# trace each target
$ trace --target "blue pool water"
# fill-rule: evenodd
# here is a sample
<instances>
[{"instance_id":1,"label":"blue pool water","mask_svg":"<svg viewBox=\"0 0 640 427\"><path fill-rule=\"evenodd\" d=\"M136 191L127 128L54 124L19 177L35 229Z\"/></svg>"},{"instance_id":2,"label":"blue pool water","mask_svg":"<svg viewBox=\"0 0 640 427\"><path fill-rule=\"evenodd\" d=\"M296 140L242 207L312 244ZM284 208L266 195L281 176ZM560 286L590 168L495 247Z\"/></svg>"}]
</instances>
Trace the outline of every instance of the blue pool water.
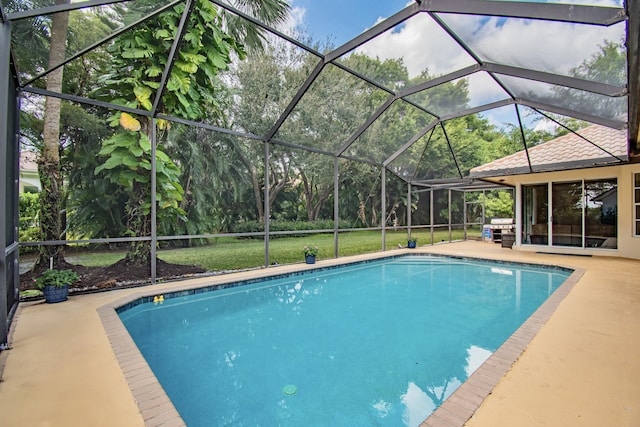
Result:
<instances>
[{"instance_id":1,"label":"blue pool water","mask_svg":"<svg viewBox=\"0 0 640 427\"><path fill-rule=\"evenodd\" d=\"M143 303L119 312L122 320L183 419L190 426L381 426L418 425L438 406L519 327L571 273L561 270L425 256L406 256L358 264L192 295L165 299L164 304Z\"/></svg>"}]
</instances>

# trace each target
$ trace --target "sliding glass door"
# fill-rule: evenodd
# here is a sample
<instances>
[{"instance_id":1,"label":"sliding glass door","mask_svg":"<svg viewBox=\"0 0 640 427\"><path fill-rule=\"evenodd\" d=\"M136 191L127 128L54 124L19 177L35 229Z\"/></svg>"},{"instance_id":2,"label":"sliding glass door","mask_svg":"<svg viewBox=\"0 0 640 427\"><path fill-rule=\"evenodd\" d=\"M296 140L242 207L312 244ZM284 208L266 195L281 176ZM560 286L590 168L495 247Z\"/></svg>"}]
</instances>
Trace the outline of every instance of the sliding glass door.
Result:
<instances>
[{"instance_id":1,"label":"sliding glass door","mask_svg":"<svg viewBox=\"0 0 640 427\"><path fill-rule=\"evenodd\" d=\"M566 183L552 183L552 246L582 246L582 217L583 207L582 182L570 182Z\"/></svg>"},{"instance_id":2,"label":"sliding glass door","mask_svg":"<svg viewBox=\"0 0 640 427\"><path fill-rule=\"evenodd\" d=\"M569 247L594 247L610 249L617 249L617 179L577 181L522 186L522 244L547 245Z\"/></svg>"},{"instance_id":3,"label":"sliding glass door","mask_svg":"<svg viewBox=\"0 0 640 427\"><path fill-rule=\"evenodd\" d=\"M548 184L522 186L522 192L523 206L522 213L523 235L523 244L548 244Z\"/></svg>"},{"instance_id":4,"label":"sliding glass door","mask_svg":"<svg viewBox=\"0 0 640 427\"><path fill-rule=\"evenodd\" d=\"M586 202L585 211L585 247L596 247L613 249L617 249L617 180L611 179L612 180L585 181L585 198Z\"/></svg>"}]
</instances>

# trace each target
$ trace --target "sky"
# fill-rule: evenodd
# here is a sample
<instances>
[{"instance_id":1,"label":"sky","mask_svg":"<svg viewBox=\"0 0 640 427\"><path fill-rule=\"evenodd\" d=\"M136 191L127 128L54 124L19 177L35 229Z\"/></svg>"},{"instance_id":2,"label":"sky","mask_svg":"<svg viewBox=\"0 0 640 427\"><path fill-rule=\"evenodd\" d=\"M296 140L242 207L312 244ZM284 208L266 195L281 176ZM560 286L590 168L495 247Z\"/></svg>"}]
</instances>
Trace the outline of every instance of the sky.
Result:
<instances>
[{"instance_id":1,"label":"sky","mask_svg":"<svg viewBox=\"0 0 640 427\"><path fill-rule=\"evenodd\" d=\"M374 25L378 21L394 14L401 10L408 4L408 0L291 0L290 4L297 21L316 41L324 42L330 40L336 47L343 44Z\"/></svg>"},{"instance_id":2,"label":"sky","mask_svg":"<svg viewBox=\"0 0 640 427\"><path fill-rule=\"evenodd\" d=\"M601 27L529 20L441 14L442 19L486 61L566 75L585 60L595 55L605 40L619 42L624 35L625 27L624 23L608 27ZM356 51L381 59L402 59L412 78L426 69L432 75L442 75L475 64L474 60L426 14L422 13L361 46ZM330 41L334 47L338 47L379 22L401 10L413 2L405 0L291 0L293 24L319 42ZM478 76L470 80L471 107L506 98L506 94L492 80ZM620 6L620 0L563 0L564 4L570 2L614 6ZM540 85L522 90L541 90Z\"/></svg>"}]
</instances>

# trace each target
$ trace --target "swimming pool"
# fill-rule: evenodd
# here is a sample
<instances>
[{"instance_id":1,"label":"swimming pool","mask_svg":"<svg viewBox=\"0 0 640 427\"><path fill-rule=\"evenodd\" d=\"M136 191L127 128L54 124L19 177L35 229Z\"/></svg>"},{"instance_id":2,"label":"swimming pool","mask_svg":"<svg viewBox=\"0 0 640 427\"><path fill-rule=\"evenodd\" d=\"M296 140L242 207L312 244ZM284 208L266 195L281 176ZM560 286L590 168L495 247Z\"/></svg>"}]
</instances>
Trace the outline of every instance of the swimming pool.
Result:
<instances>
[{"instance_id":1,"label":"swimming pool","mask_svg":"<svg viewBox=\"0 0 640 427\"><path fill-rule=\"evenodd\" d=\"M567 270L427 256L402 256L247 284L187 296L166 295L163 304L137 301L118 310L124 324L187 425L315 425L342 424L348 419L350 425L418 425L438 406L519 327L569 275Z\"/></svg>"}]
</instances>

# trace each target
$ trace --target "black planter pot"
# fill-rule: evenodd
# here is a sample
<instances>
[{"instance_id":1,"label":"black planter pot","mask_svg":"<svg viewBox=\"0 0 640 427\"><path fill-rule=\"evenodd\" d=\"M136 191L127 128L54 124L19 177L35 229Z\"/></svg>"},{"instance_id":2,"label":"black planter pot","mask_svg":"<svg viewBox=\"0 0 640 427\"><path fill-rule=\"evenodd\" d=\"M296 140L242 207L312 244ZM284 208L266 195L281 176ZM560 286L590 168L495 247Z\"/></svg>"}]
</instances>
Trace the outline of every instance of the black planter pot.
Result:
<instances>
[{"instance_id":1,"label":"black planter pot","mask_svg":"<svg viewBox=\"0 0 640 427\"><path fill-rule=\"evenodd\" d=\"M61 287L55 286L50 286L48 285L44 287L43 292L45 299L46 303L56 303L61 302L67 300L68 294L68 284Z\"/></svg>"},{"instance_id":2,"label":"black planter pot","mask_svg":"<svg viewBox=\"0 0 640 427\"><path fill-rule=\"evenodd\" d=\"M418 242L414 241L408 241L408 246L406 247L411 248L416 248L416 243Z\"/></svg>"},{"instance_id":3,"label":"black planter pot","mask_svg":"<svg viewBox=\"0 0 640 427\"><path fill-rule=\"evenodd\" d=\"M305 259L306 264L315 264L315 255L307 255L306 254Z\"/></svg>"}]
</instances>

